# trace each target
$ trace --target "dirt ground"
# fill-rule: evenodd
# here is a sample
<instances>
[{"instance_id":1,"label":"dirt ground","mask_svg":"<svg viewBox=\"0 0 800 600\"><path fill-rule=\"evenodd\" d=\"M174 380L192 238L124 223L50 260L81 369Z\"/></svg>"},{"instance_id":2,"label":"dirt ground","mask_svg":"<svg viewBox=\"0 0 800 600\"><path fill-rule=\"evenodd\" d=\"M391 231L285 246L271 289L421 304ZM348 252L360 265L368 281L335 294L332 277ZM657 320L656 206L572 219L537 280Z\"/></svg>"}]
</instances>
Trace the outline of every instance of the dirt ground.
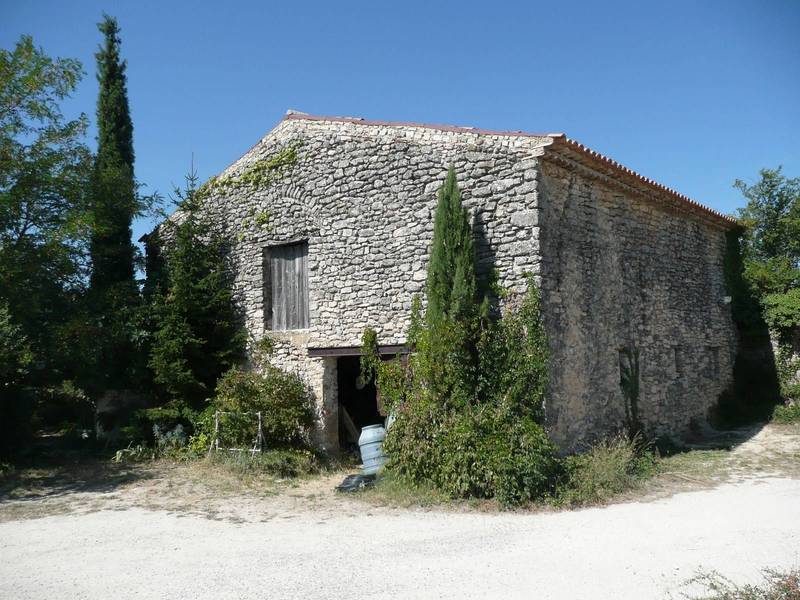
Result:
<instances>
[{"instance_id":1,"label":"dirt ground","mask_svg":"<svg viewBox=\"0 0 800 600\"><path fill-rule=\"evenodd\" d=\"M737 580L753 580L764 567L786 568L800 565L800 427L772 426L741 430L698 442L695 451L666 458L662 474L611 506L569 511L491 512L491 505L402 506L381 494L341 495L332 490L346 473L336 472L293 482L259 477L243 478L207 463L155 463L122 467L103 461L69 461L45 468L21 470L0 484L0 598L106 598L122 592L129 598L325 598L362 597L479 598L491 597L590 598L645 598L680 597L681 585L699 569L714 569Z\"/></svg>"}]
</instances>

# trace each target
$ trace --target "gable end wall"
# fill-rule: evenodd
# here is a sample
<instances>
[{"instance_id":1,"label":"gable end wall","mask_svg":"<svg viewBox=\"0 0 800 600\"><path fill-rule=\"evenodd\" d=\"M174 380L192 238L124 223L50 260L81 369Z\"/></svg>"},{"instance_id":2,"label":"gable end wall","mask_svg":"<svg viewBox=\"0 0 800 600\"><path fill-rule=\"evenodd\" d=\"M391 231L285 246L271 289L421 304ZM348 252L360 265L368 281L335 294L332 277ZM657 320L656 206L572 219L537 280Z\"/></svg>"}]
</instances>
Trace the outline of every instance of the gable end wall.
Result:
<instances>
[{"instance_id":1,"label":"gable end wall","mask_svg":"<svg viewBox=\"0 0 800 600\"><path fill-rule=\"evenodd\" d=\"M276 364L301 373L308 381L317 399L321 427L319 444L329 449L336 448L337 415L335 358L309 358L308 348L359 347L365 327L375 328L381 345L405 344L413 296L424 290L438 191L451 164L455 167L463 198L478 233L477 249L480 270L497 269L501 286L524 289L525 273L539 271L537 192L538 159L550 138L500 136L405 126L367 126L354 123L285 120L222 175L235 175L257 160L268 158L294 140L302 140L296 164L265 189L233 188L212 197L206 205L232 244L231 261L235 275L236 295L250 334L256 339L265 336L262 255L264 246L308 239L308 257L310 328L292 332L268 332L276 342ZM269 215L267 228L242 227L242 223L263 212Z\"/></svg>"}]
</instances>

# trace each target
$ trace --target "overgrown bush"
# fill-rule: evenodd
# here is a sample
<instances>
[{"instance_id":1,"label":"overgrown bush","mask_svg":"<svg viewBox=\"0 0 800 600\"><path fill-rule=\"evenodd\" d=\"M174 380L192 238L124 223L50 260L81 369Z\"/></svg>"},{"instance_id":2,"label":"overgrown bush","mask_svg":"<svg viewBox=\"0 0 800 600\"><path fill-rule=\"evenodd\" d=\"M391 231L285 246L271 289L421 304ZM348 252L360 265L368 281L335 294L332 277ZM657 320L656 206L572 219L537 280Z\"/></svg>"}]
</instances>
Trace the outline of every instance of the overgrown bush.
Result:
<instances>
[{"instance_id":1,"label":"overgrown bush","mask_svg":"<svg viewBox=\"0 0 800 600\"><path fill-rule=\"evenodd\" d=\"M639 481L654 474L657 466L656 455L637 437L618 436L599 443L593 446L586 452L567 457L565 461L566 475L560 486L558 501L568 505L582 505L602 502L636 486Z\"/></svg>"},{"instance_id":2,"label":"overgrown bush","mask_svg":"<svg viewBox=\"0 0 800 600\"><path fill-rule=\"evenodd\" d=\"M259 372L235 368L227 372L217 384L217 394L211 402L214 410L239 414L261 412L265 446L269 448L307 448L310 444L310 435L315 419L314 405L306 385L297 374L288 372L266 363ZM257 420L254 415L248 417L231 415L221 428L220 434L225 436L226 442L237 447L251 447L255 438Z\"/></svg>"}]
</instances>

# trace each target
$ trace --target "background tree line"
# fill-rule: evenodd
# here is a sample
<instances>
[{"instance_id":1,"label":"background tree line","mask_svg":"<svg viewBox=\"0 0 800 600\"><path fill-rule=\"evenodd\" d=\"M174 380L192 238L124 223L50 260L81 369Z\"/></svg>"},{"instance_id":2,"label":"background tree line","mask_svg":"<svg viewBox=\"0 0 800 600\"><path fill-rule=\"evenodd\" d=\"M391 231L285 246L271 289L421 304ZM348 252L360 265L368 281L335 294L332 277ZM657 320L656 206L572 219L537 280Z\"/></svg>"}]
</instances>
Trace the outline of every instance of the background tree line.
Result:
<instances>
[{"instance_id":1,"label":"background tree line","mask_svg":"<svg viewBox=\"0 0 800 600\"><path fill-rule=\"evenodd\" d=\"M61 111L61 102L73 93L85 72L77 60L50 57L28 36L22 36L13 49L0 51L0 441L0 454L22 449L35 427L58 427L65 423L84 429L94 429L96 402L110 395L139 397L138 405L158 406L178 399L191 405L213 394L217 377L243 357L243 335L232 305L221 243L197 215L194 178L176 199L186 218L174 227L175 259L168 268L154 269L152 281L143 289L136 277L144 262L132 240L132 219L159 211L160 197L142 195L134 173L133 129L127 92L126 63L121 56L120 29L115 19L106 15L98 26L103 39L95 56L99 89L96 109L97 147L93 153L86 143L89 120L85 113L70 121Z\"/></svg>"}]
</instances>

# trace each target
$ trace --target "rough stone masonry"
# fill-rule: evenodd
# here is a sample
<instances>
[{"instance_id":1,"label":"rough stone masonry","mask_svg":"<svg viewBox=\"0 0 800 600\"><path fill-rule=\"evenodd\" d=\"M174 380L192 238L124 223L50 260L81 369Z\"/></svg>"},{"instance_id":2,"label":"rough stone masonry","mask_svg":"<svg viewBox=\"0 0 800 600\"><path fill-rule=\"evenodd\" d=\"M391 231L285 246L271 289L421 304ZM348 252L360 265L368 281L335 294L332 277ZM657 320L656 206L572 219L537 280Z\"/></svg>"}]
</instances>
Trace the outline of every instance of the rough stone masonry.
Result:
<instances>
[{"instance_id":1,"label":"rough stone masonry","mask_svg":"<svg viewBox=\"0 0 800 600\"><path fill-rule=\"evenodd\" d=\"M725 233L735 222L558 134L531 134L311 116L291 112L269 133L219 177L230 182L292 147L297 157L260 184L215 186L205 205L230 241L237 297L253 340L269 334L276 342L276 364L303 373L315 395L319 410L318 444L329 451L338 448L337 354L357 353L365 327L375 328L381 345L404 345L413 295L423 293L438 190L450 165L455 167L465 204L472 215L480 270L496 269L501 286L523 293L528 272L536 274L541 285L543 314L550 341L552 361L545 419L552 438L568 451L621 428L626 416L626 401L619 383L628 350L638 351L640 392L637 409L646 431L657 434L680 433L694 421L703 420L723 389L730 383L737 341L723 276ZM307 328L277 331L270 329L270 296L265 290L270 250L295 241L307 243Z\"/></svg>"}]
</instances>

